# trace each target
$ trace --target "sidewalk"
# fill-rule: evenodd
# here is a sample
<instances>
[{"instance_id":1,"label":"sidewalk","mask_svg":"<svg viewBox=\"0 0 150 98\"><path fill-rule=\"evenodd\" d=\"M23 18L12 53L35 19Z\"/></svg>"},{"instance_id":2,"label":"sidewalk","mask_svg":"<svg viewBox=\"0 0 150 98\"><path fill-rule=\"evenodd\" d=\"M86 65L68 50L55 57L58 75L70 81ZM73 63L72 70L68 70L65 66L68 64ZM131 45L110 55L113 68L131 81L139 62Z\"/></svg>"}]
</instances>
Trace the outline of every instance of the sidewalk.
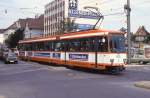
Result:
<instances>
[{"instance_id":1,"label":"sidewalk","mask_svg":"<svg viewBox=\"0 0 150 98\"><path fill-rule=\"evenodd\" d=\"M134 86L142 88L149 89L150 91L150 81L139 81L141 82L136 82L134 85Z\"/></svg>"},{"instance_id":2,"label":"sidewalk","mask_svg":"<svg viewBox=\"0 0 150 98\"><path fill-rule=\"evenodd\" d=\"M141 64L129 64L124 66L129 67L139 67L146 66L150 66L149 64L144 65L144 64L139 65Z\"/></svg>"}]
</instances>

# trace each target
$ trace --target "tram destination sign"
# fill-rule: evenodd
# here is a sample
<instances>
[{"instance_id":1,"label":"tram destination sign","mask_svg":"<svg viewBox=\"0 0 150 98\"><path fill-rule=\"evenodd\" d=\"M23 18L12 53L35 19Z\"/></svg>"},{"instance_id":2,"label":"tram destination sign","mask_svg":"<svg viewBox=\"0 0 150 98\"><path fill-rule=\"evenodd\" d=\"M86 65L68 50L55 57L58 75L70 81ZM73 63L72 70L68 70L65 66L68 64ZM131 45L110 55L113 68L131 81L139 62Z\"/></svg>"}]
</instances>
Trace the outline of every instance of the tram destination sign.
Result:
<instances>
[{"instance_id":1,"label":"tram destination sign","mask_svg":"<svg viewBox=\"0 0 150 98\"><path fill-rule=\"evenodd\" d=\"M91 12L89 11L75 10L69 9L68 16L70 17L83 18L94 19L98 19L99 17L100 16L96 13Z\"/></svg>"}]
</instances>

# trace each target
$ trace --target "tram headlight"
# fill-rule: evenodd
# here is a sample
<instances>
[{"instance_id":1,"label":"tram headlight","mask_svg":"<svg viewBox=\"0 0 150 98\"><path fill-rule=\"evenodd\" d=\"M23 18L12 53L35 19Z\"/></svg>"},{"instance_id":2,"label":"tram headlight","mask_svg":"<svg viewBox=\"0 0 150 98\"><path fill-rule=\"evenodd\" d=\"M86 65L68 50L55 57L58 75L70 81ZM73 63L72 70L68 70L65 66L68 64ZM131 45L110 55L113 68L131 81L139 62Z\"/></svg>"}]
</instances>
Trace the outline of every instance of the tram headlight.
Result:
<instances>
[{"instance_id":1,"label":"tram headlight","mask_svg":"<svg viewBox=\"0 0 150 98\"><path fill-rule=\"evenodd\" d=\"M114 59L110 59L110 62L113 63L114 61Z\"/></svg>"}]
</instances>

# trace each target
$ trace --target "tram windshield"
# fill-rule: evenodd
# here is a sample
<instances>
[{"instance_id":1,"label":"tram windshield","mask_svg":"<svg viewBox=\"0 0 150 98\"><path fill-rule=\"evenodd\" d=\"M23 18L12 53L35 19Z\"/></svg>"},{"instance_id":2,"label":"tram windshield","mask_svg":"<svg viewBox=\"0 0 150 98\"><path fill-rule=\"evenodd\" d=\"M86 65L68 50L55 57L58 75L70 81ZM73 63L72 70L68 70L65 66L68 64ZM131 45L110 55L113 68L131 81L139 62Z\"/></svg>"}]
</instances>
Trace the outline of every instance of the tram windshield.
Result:
<instances>
[{"instance_id":1,"label":"tram windshield","mask_svg":"<svg viewBox=\"0 0 150 98\"><path fill-rule=\"evenodd\" d=\"M111 52L118 52L116 53L121 52L125 52L125 37L122 35L112 35L110 39L110 48Z\"/></svg>"}]
</instances>

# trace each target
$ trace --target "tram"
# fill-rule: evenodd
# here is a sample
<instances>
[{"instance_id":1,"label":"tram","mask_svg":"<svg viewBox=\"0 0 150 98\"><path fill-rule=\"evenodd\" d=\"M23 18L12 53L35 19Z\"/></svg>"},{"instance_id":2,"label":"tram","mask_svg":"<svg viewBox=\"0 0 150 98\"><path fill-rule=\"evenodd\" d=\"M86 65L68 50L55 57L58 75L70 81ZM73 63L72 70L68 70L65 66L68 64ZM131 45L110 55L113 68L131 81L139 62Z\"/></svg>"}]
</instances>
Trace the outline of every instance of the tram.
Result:
<instances>
[{"instance_id":1,"label":"tram","mask_svg":"<svg viewBox=\"0 0 150 98\"><path fill-rule=\"evenodd\" d=\"M64 65L70 67L80 67L85 68L102 70L106 70L114 72L120 72L124 70L125 68L126 63L127 59L127 55L125 49L125 42L124 33L119 31L117 31L98 29L100 30L89 30L74 32L63 34L64 35L45 37L28 39L19 41L19 58L35 61L41 62L52 63L60 65Z\"/></svg>"}]
</instances>

